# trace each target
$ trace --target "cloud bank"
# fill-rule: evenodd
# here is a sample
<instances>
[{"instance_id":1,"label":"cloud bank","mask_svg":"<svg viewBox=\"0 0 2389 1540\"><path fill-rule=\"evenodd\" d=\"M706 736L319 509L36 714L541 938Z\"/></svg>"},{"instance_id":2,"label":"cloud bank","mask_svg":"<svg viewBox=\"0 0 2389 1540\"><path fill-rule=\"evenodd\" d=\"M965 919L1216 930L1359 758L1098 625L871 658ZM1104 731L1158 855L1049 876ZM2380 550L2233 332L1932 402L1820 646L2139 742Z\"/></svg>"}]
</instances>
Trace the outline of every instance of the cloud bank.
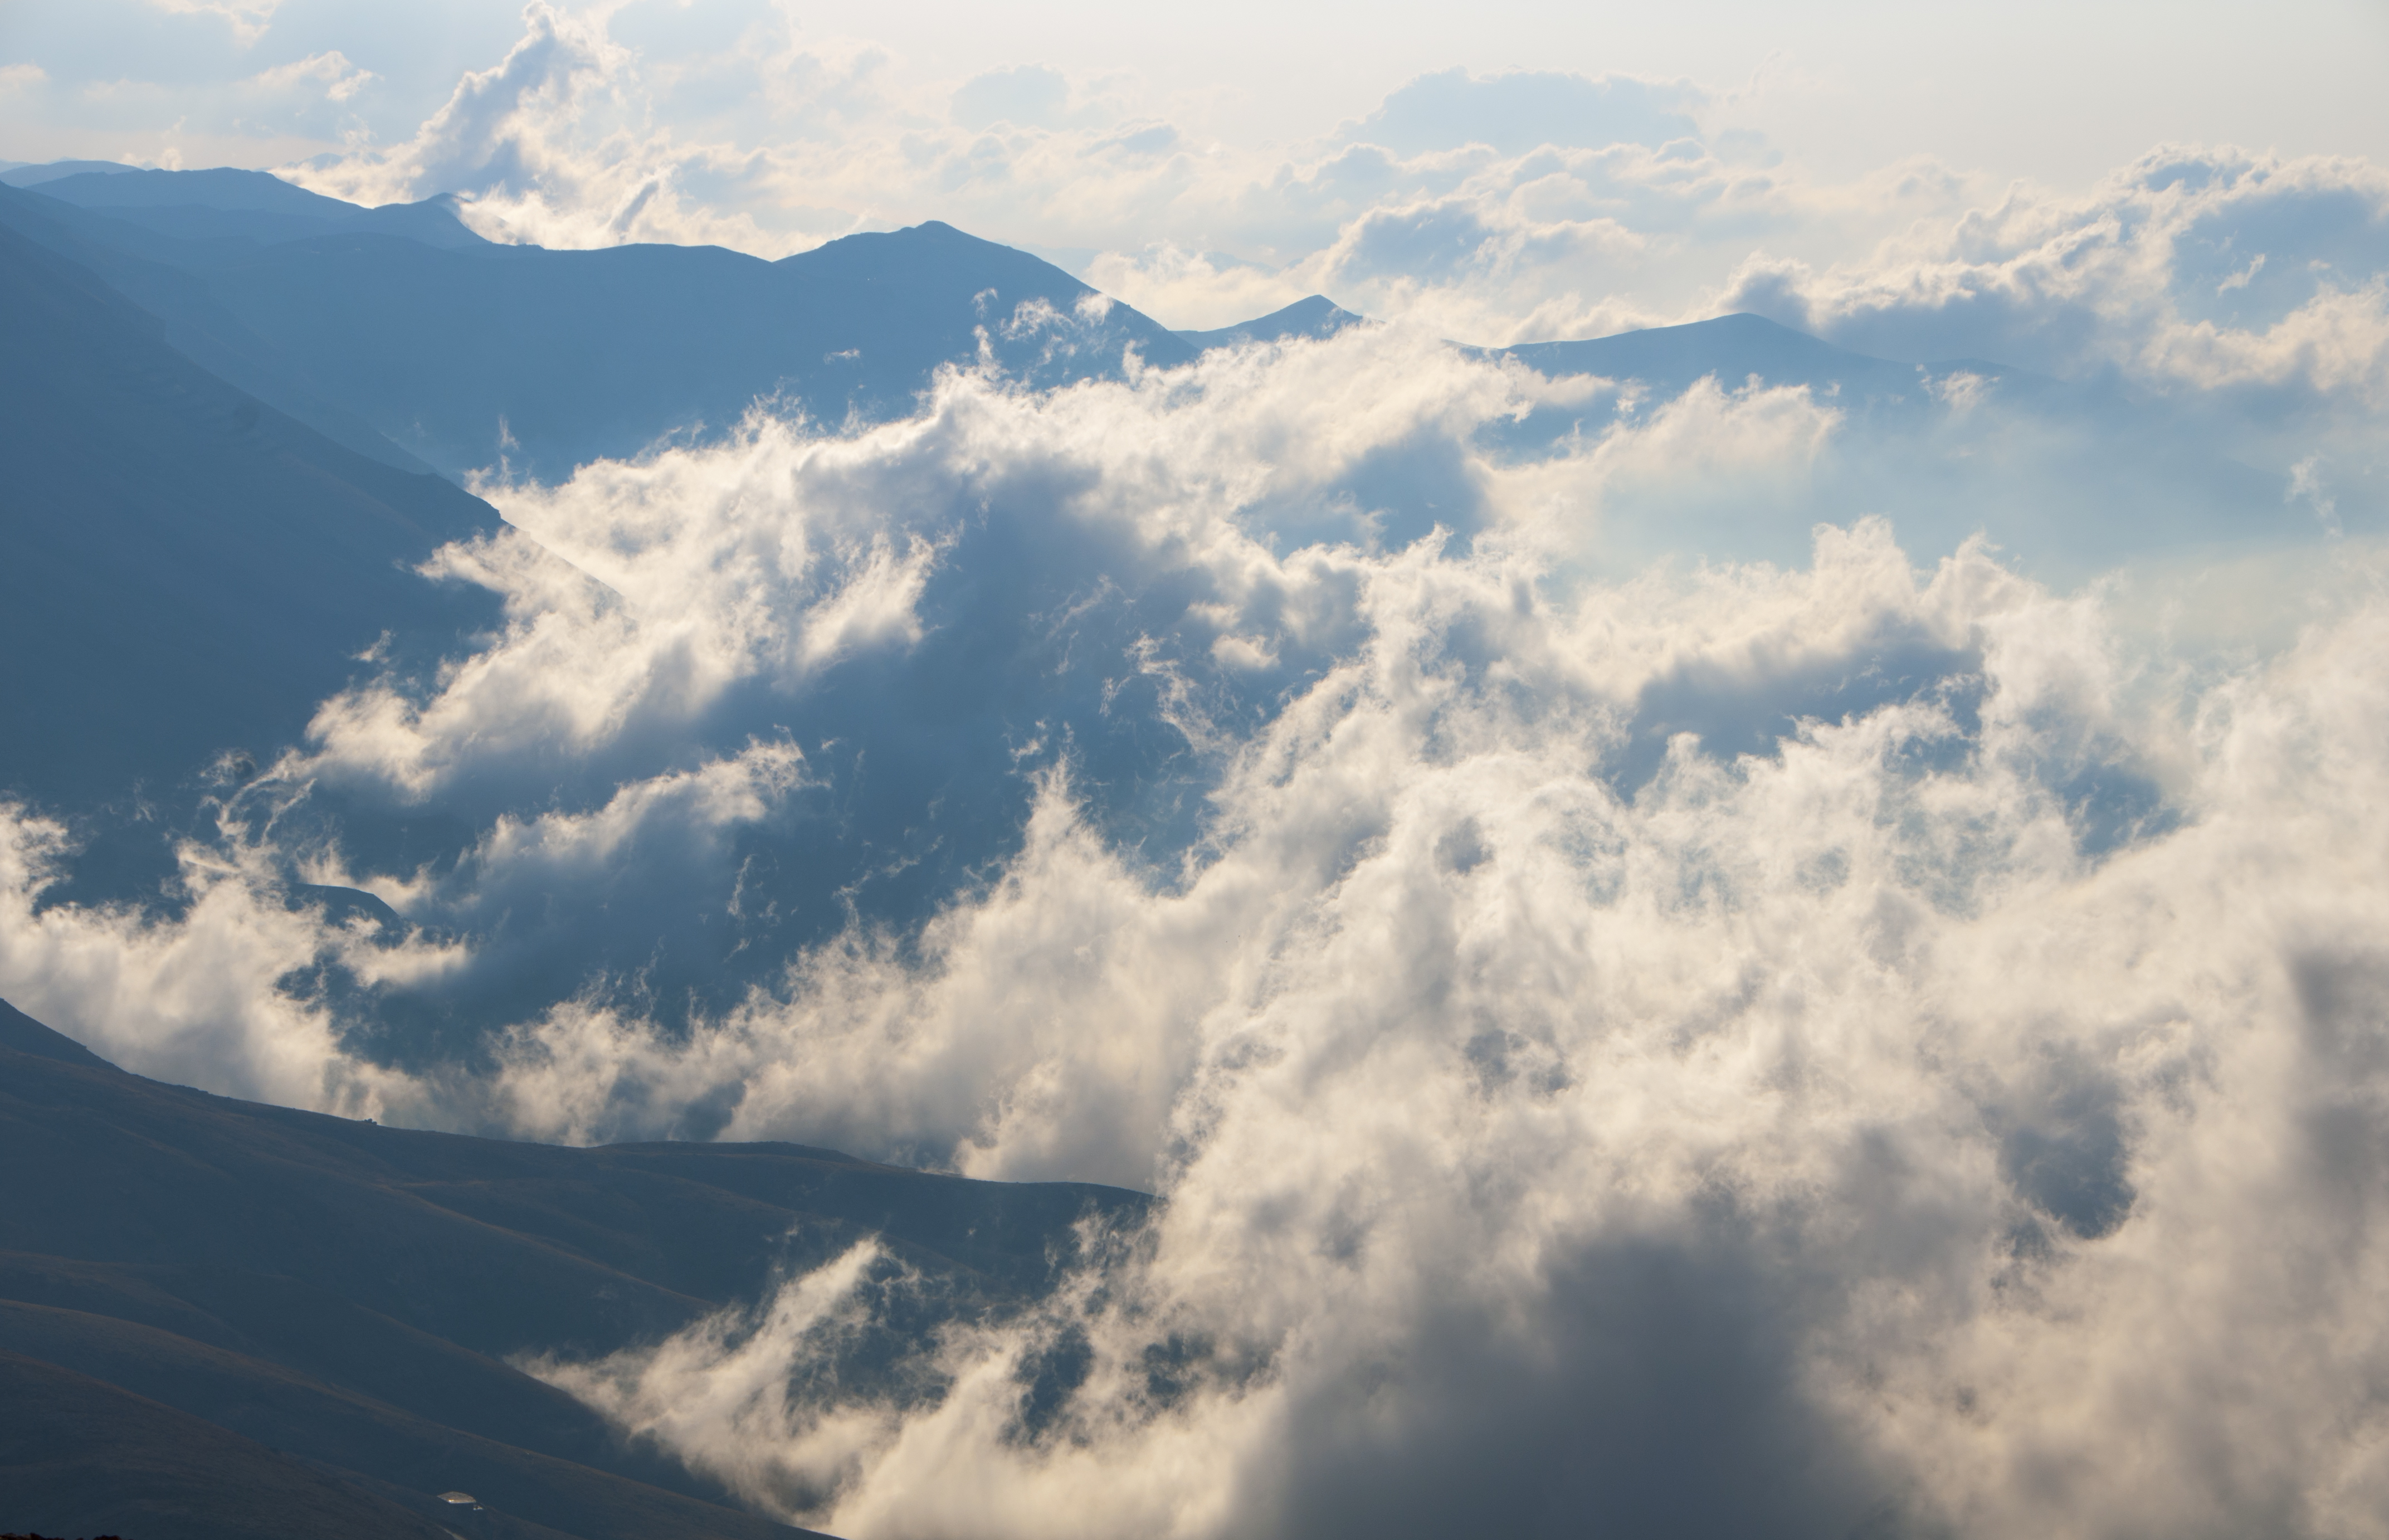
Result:
<instances>
[{"instance_id":1,"label":"cloud bank","mask_svg":"<svg viewBox=\"0 0 2389 1540\"><path fill-rule=\"evenodd\" d=\"M1101 1179L1156 1191L1156 1217L1036 1308L952 1323L891 1377L829 1373L903 1282L865 1250L673 1341L540 1371L771 1509L852 1535L1578 1532L1591 1513L1641 1531L2015 1534L2378 1534L2382 1026L2383 608L2365 538L2270 540L2229 570L2307 595L2305 628L2259 648L2186 634L2131 584L2160 581L2167 534L2145 523L2140 575L2060 592L1974 541L1919 564L1899 544L1903 506L1813 528L1801 561L1617 562L1716 508L1801 526L1857 418L1808 389L1706 384L1646 404L1382 327L1042 393L971 370L946 376L915 418L839 435L760 415L730 441L491 492L515 528L434 564L506 596L505 629L431 676L392 675L326 704L305 745L220 794L214 835L185 844L179 910L44 901L73 857L68 830L15 810L0 884L0 994L144 1072L388 1119L554 1138L788 1137L990 1176ZM1936 409L1996 446L1997 405L1954 386ZM1525 451L1505 432L1554 408L1583 415Z\"/></svg>"}]
</instances>

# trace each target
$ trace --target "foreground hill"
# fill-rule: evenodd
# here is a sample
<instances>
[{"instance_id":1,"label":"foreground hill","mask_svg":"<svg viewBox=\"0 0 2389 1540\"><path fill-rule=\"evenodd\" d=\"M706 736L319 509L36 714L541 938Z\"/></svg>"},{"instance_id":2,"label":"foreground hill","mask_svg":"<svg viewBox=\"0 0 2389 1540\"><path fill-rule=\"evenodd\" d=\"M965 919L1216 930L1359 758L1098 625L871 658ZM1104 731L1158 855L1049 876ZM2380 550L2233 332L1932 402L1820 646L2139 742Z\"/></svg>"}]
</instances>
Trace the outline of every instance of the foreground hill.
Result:
<instances>
[{"instance_id":1,"label":"foreground hill","mask_svg":"<svg viewBox=\"0 0 2389 1540\"><path fill-rule=\"evenodd\" d=\"M725 1304L755 1299L779 1268L808 1265L875 1235L940 1317L1000 1309L1041 1289L1074 1246L1070 1226L1089 1212L1132 1221L1140 1195L1074 1184L1005 1185L925 1174L790 1145L658 1145L569 1149L421 1133L235 1101L128 1075L0 1003L0 1484L9 1528L134 1536L437 1535L424 1521L478 1536L759 1540L796 1533L722 1506L719 1493L656 1453L624 1444L594 1413L508 1364L518 1354L595 1354L664 1335ZM454 1489L479 1499L479 1516L438 1500ZM868 1343L848 1373L869 1373Z\"/></svg>"}]
</instances>

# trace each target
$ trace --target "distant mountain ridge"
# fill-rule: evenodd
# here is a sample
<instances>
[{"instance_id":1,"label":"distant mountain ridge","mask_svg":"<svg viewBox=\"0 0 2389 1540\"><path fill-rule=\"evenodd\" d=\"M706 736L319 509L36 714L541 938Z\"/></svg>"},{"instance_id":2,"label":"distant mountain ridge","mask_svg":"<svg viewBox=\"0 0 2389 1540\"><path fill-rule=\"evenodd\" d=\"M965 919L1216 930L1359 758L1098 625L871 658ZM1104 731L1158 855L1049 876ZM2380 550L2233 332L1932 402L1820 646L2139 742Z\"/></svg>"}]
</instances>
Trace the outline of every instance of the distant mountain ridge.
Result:
<instances>
[{"instance_id":1,"label":"distant mountain ridge","mask_svg":"<svg viewBox=\"0 0 2389 1540\"><path fill-rule=\"evenodd\" d=\"M1591 375L1650 385L1664 397L1680 393L1703 378L1714 377L1725 389L1738 389L1754 377L1768 385L1808 384L1830 398L1930 402L1929 382L1964 374L2013 388L2036 389L2057 382L2000 365L1976 360L1951 360L1925 364L1896 362L1859 353L1755 314L1738 313L1693 323L1639 329L1596 339L1517 344L1497 351L1550 376Z\"/></svg>"},{"instance_id":2,"label":"distant mountain ridge","mask_svg":"<svg viewBox=\"0 0 2389 1540\"><path fill-rule=\"evenodd\" d=\"M457 218L452 198L366 208L316 194L262 172L221 168L190 172L150 170L90 171L31 184L40 195L184 241L220 241L261 245L340 231L370 230L397 235L444 250L489 245Z\"/></svg>"},{"instance_id":3,"label":"distant mountain ridge","mask_svg":"<svg viewBox=\"0 0 2389 1540\"><path fill-rule=\"evenodd\" d=\"M505 462L513 473L555 481L593 458L634 456L667 435L730 429L760 398L832 425L906 414L939 367L987 359L1032 387L1120 375L1130 348L1149 365L1184 363L1196 351L1159 325L1038 258L932 221L895 232L855 235L774 263L716 248L626 245L588 251L498 245L473 237L443 199L368 211L308 193L261 172L222 171L74 173L0 196L0 220L45 226L170 323L218 338L237 331L245 355L271 353L278 371L452 478Z\"/></svg>"},{"instance_id":4,"label":"distant mountain ridge","mask_svg":"<svg viewBox=\"0 0 2389 1540\"><path fill-rule=\"evenodd\" d=\"M108 174L134 172L141 168L112 161L80 160L68 160L45 163L0 162L0 185L14 186L32 186L65 177L87 173Z\"/></svg>"},{"instance_id":5,"label":"distant mountain ridge","mask_svg":"<svg viewBox=\"0 0 2389 1540\"><path fill-rule=\"evenodd\" d=\"M931 222L890 233L852 236L774 263L720 249L629 245L584 251L492 244L465 227L447 199L367 211L249 170L154 171L91 166L21 169L4 177L39 189L0 196L0 219L45 225L157 314L214 353L205 360L351 447L363 447L351 424L390 443L392 463L428 463L453 477L505 462L513 472L553 481L593 457L634 456L668 436L727 430L759 399L833 425L904 414L939 366L990 358L1032 387L1118 373L1126 350L1164 366L1237 341L1330 336L1364 319L1318 294L1233 327L1172 332L1038 258ZM1856 353L1751 314L1597 338L1470 351L1514 358L1545 373L1632 379L1669 395L1709 375L1732 388L1752 378L1880 404L1926 400L1918 366ZM1994 364L1960 360L1927 371L2029 386L2031 378Z\"/></svg>"},{"instance_id":6,"label":"distant mountain ridge","mask_svg":"<svg viewBox=\"0 0 2389 1540\"><path fill-rule=\"evenodd\" d=\"M1203 330L1180 330L1173 335L1202 352L1246 341L1274 341L1298 338L1323 338L1332 336L1350 326L1363 324L1366 318L1337 306L1322 295L1313 294L1261 317L1223 327Z\"/></svg>"}]
</instances>

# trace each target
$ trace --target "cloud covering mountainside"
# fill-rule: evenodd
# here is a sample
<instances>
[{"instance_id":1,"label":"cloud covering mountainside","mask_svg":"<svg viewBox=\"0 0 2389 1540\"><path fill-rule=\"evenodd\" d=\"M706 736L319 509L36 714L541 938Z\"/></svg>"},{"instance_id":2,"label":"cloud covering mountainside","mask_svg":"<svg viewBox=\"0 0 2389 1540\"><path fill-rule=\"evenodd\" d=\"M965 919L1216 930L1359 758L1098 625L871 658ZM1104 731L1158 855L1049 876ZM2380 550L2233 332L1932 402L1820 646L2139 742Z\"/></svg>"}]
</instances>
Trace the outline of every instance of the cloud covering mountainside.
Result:
<instances>
[{"instance_id":1,"label":"cloud covering mountainside","mask_svg":"<svg viewBox=\"0 0 2389 1540\"><path fill-rule=\"evenodd\" d=\"M1099 1183L1143 1191L1016 1310L900 1319L870 1239L822 1246L635 1335L512 1344L516 1367L766 1517L862 1539L1583 1534L2089 1537L2389 1534L2381 1292L2389 1266L2389 182L2372 163L2166 147L2080 193L1990 189L1913 166L1851 187L1776 175L1690 85L1430 75L1280 173L1203 155L1163 125L1098 122L1079 82L1026 69L971 83L935 134L875 117L868 59L769 54L797 128L740 156L638 122L639 93L677 91L592 17L531 6L521 41L403 143L363 144L291 174L370 213L240 182L77 175L0 193L6 326L124 340L26 407L89 388L87 474L49 433L19 446L97 506L148 445L194 483L403 488L457 517L286 573L226 502L176 558L141 498L75 564L148 572L172 603L250 609L317 673L249 674L288 726L255 747L227 729L113 802L20 776L0 807L0 995L134 1073L390 1124L562 1144L781 1140L977 1178ZM845 235L868 185L976 212L1045 199L1086 212L1079 276L943 224ZM96 626L45 657L67 697L121 699ZM828 214L767 230L811 177Z\"/></svg>"},{"instance_id":2,"label":"cloud covering mountainside","mask_svg":"<svg viewBox=\"0 0 2389 1540\"><path fill-rule=\"evenodd\" d=\"M1030 1319L922 1341L935 1396L773 1391L867 1312L838 1264L658 1345L540 1371L770 1510L850 1534L1568 1528L1590 1508L1667 1529L2363 1534L2379 1497L2369 1434L2380 1004L2381 612L2370 535L2328 533L2289 479L2268 480L2242 540L2181 542L2160 507L2121 507L2139 575L2059 592L1976 542L1912 564L1896 496L1819 529L1800 560L1618 568L1612 543L1716 519L1810 520L1864 415L1840 392L1707 379L1630 399L1395 327L1359 327L1041 391L994 370L943 375L915 415L834 434L761 415L725 439L485 489L507 527L443 547L426 570L497 594L504 624L428 673L395 668L323 700L303 742L213 795L165 906L45 902L76 858L66 828L29 804L6 822L0 993L136 1068L299 1104L546 1138L797 1137L993 1176L1100 1179L1160 1194L1151 1228ZM2176 607L2216 566L2295 619L2269 632ZM1999 422L1998 385L1918 430ZM1570 402L1558 437L1501 437Z\"/></svg>"}]
</instances>

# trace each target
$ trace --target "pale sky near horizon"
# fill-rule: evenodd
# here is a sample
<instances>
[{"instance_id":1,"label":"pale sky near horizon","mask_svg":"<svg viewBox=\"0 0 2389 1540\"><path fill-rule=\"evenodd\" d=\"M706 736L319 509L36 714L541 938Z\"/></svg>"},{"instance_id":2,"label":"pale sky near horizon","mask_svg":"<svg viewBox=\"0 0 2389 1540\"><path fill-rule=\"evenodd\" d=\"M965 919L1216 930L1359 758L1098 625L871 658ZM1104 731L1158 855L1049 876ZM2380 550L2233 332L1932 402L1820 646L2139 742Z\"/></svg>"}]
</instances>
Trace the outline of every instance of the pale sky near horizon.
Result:
<instances>
[{"instance_id":1,"label":"pale sky near horizon","mask_svg":"<svg viewBox=\"0 0 2389 1540\"><path fill-rule=\"evenodd\" d=\"M846 234L936 219L1039 252L1175 327L1222 326L1319 291L1349 307L1490 343L1585 334L1752 306L1822 327L1818 302L1769 305L1766 295L1828 271L1846 292L1986 257L1962 233L1977 213L1999 223L1998 263L2106 227L2178 151L2237 175L2369 188L2389 164L2389 116L2375 102L2389 54L2389 0L2305 0L2261 13L2224 4L1807 5L1371 6L1227 0L1196 12L1066 1L1009 10L925 0L842 8L811 0L433 0L405 7L333 0L0 0L0 160L109 159L147 165L274 167L320 191L368 204L459 193L483 235L554 246L713 243L775 258ZM2373 268L2332 255L2351 283ZM2258 252L2299 237L2268 228Z\"/></svg>"},{"instance_id":2,"label":"pale sky near horizon","mask_svg":"<svg viewBox=\"0 0 2389 1540\"><path fill-rule=\"evenodd\" d=\"M634 0L610 7L612 34L650 64L728 45L759 17L780 10L807 41L868 41L888 53L893 78L926 93L1007 65L1046 64L1082 83L1111 82L1150 113L1253 144L1297 145L1365 113L1409 78L1458 65L1484 73L1519 68L1690 81L1721 95L1821 174L1846 176L1916 153L1999 174L2076 186L2158 142L2234 143L2255 149L2389 158L2389 121L2375 90L2389 54L2389 5L2380 0L2304 0L2291 6L2026 4L1925 7L1874 3L1784 7L1728 0L1688 6L1221 4L1183 11L1060 1L1026 8L913 0L860 7L725 0ZM404 6L307 0L0 0L0 158L38 160L72 156L156 160L179 147L184 163L275 164L362 130L382 142L403 135L443 101L463 71L494 65L523 28L513 0L440 0ZM375 77L331 113L263 110L238 84L333 50Z\"/></svg>"}]
</instances>

